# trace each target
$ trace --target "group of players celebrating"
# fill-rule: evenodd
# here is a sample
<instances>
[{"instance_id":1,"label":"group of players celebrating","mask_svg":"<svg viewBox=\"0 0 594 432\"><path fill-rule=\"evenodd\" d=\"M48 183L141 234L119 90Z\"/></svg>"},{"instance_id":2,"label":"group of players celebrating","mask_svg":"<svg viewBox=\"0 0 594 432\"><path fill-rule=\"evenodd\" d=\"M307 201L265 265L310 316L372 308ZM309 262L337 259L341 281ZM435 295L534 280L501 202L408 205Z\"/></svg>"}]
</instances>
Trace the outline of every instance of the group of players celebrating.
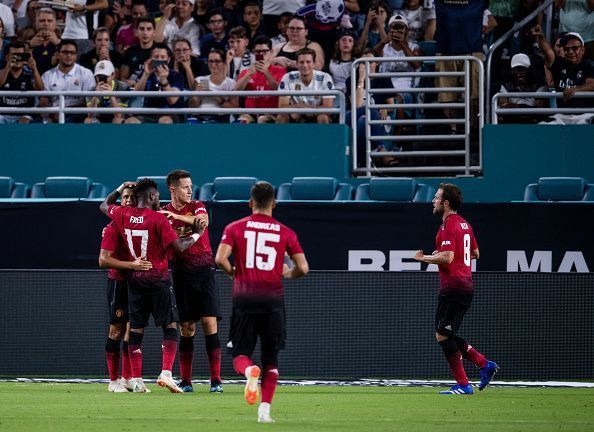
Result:
<instances>
[{"instance_id":1,"label":"group of players celebrating","mask_svg":"<svg viewBox=\"0 0 594 432\"><path fill-rule=\"evenodd\" d=\"M258 182L252 187L250 201L251 215L227 225L215 258L211 248L208 233L208 213L203 203L192 199L193 192L190 172L178 170L168 173L167 182L172 202L161 208L157 184L149 179L124 183L106 197L99 209L113 221L104 230L99 259L101 268L108 268L107 297L110 316L110 326L105 348L110 379L109 392L150 392L142 378L142 335L152 313L155 325L163 328L162 369L156 383L174 393L192 392L192 367L196 322L201 322L210 369L210 392L223 393L220 371L221 350L216 321L221 320L218 290L214 277L216 264L233 279L232 311L230 337L235 372L247 378L244 397L251 404L258 402L260 377L262 395L258 413L258 422L272 422L270 407L278 379L278 354L285 344L285 314L282 278L297 278L309 273L308 264L295 232L271 217L275 202L273 186L266 182ZM172 376L172 367L179 347L181 381L178 386ZM262 368L253 364L251 357L259 337L261 344ZM169 271L170 258L172 262L172 282ZM285 261L285 254L290 257L290 266ZM119 371L120 353L122 362L121 375Z\"/></svg>"}]
</instances>

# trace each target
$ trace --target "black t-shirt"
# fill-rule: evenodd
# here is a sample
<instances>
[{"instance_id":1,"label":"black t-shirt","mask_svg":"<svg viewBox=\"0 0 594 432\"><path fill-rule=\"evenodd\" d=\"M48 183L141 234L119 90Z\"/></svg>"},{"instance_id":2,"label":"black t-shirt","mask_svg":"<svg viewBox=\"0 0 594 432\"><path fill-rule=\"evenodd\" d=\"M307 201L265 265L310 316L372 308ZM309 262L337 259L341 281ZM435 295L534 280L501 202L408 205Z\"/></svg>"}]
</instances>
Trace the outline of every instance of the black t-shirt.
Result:
<instances>
[{"instance_id":1,"label":"black t-shirt","mask_svg":"<svg viewBox=\"0 0 594 432\"><path fill-rule=\"evenodd\" d=\"M32 72L27 68L22 71L19 77L15 78L11 72L9 72L5 83L0 87L0 91L30 91L35 90L34 85L34 78ZM35 102L35 97L26 97L18 95L20 96L0 96L0 106L7 107L33 107Z\"/></svg>"},{"instance_id":2,"label":"black t-shirt","mask_svg":"<svg viewBox=\"0 0 594 432\"><path fill-rule=\"evenodd\" d=\"M194 56L191 56L191 61L190 66L193 72L194 78L201 76L206 76L210 74L208 67L204 61ZM195 83L189 83L184 69L180 67L179 72L183 76L184 80L184 89L191 89Z\"/></svg>"},{"instance_id":3,"label":"black t-shirt","mask_svg":"<svg viewBox=\"0 0 594 432\"><path fill-rule=\"evenodd\" d=\"M32 54L36 62L37 67L40 74L43 75L43 73L53 68L55 65L52 64L52 59L55 52L56 52L57 46L49 42L46 46L40 45L32 49Z\"/></svg>"},{"instance_id":4,"label":"black t-shirt","mask_svg":"<svg viewBox=\"0 0 594 432\"><path fill-rule=\"evenodd\" d=\"M99 61L99 57L97 51L93 49L85 53L80 56L79 64L93 71L94 71L95 66ZM121 66L123 58L121 54L116 51L110 51L109 54L110 60L116 69L119 69Z\"/></svg>"},{"instance_id":5,"label":"black t-shirt","mask_svg":"<svg viewBox=\"0 0 594 432\"><path fill-rule=\"evenodd\" d=\"M152 47L144 49L139 46L141 45L135 45L130 47L125 51L123 59L121 64L129 67L129 72L128 79L136 81L142 76L144 69L144 62L150 58L151 54Z\"/></svg>"},{"instance_id":6,"label":"black t-shirt","mask_svg":"<svg viewBox=\"0 0 594 432\"><path fill-rule=\"evenodd\" d=\"M585 84L587 78L594 78L594 69L590 63L585 61L575 65L561 58L557 57L552 65L550 69L552 73L554 81L554 85L557 92L562 92L566 89L581 86ZM566 101L560 98L557 101L557 106L570 108L577 107L591 107L594 102L594 98L573 98Z\"/></svg>"}]
</instances>

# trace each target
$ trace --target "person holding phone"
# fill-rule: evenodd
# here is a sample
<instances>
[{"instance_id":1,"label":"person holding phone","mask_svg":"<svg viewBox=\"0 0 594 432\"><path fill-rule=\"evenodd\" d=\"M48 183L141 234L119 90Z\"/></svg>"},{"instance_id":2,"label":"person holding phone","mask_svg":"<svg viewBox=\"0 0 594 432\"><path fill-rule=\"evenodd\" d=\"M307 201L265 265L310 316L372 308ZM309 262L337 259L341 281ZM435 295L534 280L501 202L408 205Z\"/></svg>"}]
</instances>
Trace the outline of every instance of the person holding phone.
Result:
<instances>
[{"instance_id":1,"label":"person holding phone","mask_svg":"<svg viewBox=\"0 0 594 432\"><path fill-rule=\"evenodd\" d=\"M108 60L101 60L96 65L94 69L94 75L97 83L95 91L99 92L120 91L129 91L129 86L123 82L115 79L115 68L112 62ZM112 96L93 96L87 104L88 107L117 108L125 108L129 105L127 98ZM120 112L113 114L104 114L100 113L89 114L84 123L109 123L120 124L124 122L124 113Z\"/></svg>"},{"instance_id":2,"label":"person holding phone","mask_svg":"<svg viewBox=\"0 0 594 432\"><path fill-rule=\"evenodd\" d=\"M116 51L110 50L111 40L109 30L105 27L101 27L94 31L93 37L94 45L93 49L81 55L80 60L80 64L88 69L93 70L98 63L105 60L110 61L113 65L115 69L116 78L119 78L119 72L122 61L122 56Z\"/></svg>"},{"instance_id":3,"label":"person holding phone","mask_svg":"<svg viewBox=\"0 0 594 432\"><path fill-rule=\"evenodd\" d=\"M204 33L203 28L196 22L192 16L194 10L195 0L176 0L174 4L167 4L163 9L163 16L157 25L155 33L155 41L160 42L167 43L172 50L173 48L173 42L178 38L184 38L191 42L193 55L200 55L200 40Z\"/></svg>"},{"instance_id":4,"label":"person holding phone","mask_svg":"<svg viewBox=\"0 0 594 432\"><path fill-rule=\"evenodd\" d=\"M19 91L44 90L44 85L34 59L29 52L27 52L25 46L22 42L14 41L9 45L7 57L6 66L0 70L0 106L20 108L25 107L33 107L35 103L35 97L11 96L2 96L2 91ZM11 123L30 123L34 118L30 115L0 115L0 124Z\"/></svg>"},{"instance_id":5,"label":"person holding phone","mask_svg":"<svg viewBox=\"0 0 594 432\"><path fill-rule=\"evenodd\" d=\"M36 34L29 40L29 44L32 49L32 55L34 56L40 75L54 67L53 61L57 48L61 41L57 27L57 20L55 11L49 8L39 8L36 13L35 26Z\"/></svg>"},{"instance_id":6,"label":"person holding phone","mask_svg":"<svg viewBox=\"0 0 594 432\"><path fill-rule=\"evenodd\" d=\"M270 61L272 56L272 44L270 39L265 36L259 36L254 41L254 48L253 52L256 62L248 69L241 72L238 79L235 89L240 90L258 91L277 90L280 82L286 71L284 67L276 65L271 65ZM245 108L274 108L278 107L278 96L263 96L259 97L251 97L245 99ZM256 115L258 123L271 123L275 122L275 116L271 114ZM239 117L239 123L254 123L254 116L249 114L244 114Z\"/></svg>"}]
</instances>

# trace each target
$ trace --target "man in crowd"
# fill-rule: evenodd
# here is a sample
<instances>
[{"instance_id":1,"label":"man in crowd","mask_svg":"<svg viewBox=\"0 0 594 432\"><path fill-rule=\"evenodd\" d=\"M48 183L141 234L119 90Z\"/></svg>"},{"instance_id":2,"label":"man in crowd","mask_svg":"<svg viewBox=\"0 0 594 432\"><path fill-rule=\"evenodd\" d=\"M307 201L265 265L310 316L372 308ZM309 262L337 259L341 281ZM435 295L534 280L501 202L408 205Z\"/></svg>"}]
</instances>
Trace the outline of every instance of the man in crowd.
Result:
<instances>
[{"instance_id":1,"label":"man in crowd","mask_svg":"<svg viewBox=\"0 0 594 432\"><path fill-rule=\"evenodd\" d=\"M209 14L207 26L209 28L210 32L201 39L200 43L202 58L207 58L210 51L217 49L227 52L228 46L227 34L226 32L227 22L222 11L218 9L213 9Z\"/></svg>"},{"instance_id":2,"label":"man in crowd","mask_svg":"<svg viewBox=\"0 0 594 432\"><path fill-rule=\"evenodd\" d=\"M44 73L53 67L52 60L57 48L60 43L61 39L58 33L56 14L54 10L49 8L39 8L36 13L35 28L36 32L34 36L30 39L29 44L32 49L32 54L37 64L40 74Z\"/></svg>"},{"instance_id":3,"label":"man in crowd","mask_svg":"<svg viewBox=\"0 0 594 432\"><path fill-rule=\"evenodd\" d=\"M136 35L138 39L139 43L130 47L125 53L120 72L121 80L131 87L134 87L142 75L144 68L144 63L150 58L152 49L155 43L153 38L155 29L154 19L147 17L143 17L134 22Z\"/></svg>"},{"instance_id":4,"label":"man in crowd","mask_svg":"<svg viewBox=\"0 0 594 432\"><path fill-rule=\"evenodd\" d=\"M278 378L278 352L284 348L286 331L284 297L282 278L295 279L306 275L310 269L295 232L272 217L272 211L276 204L273 186L266 182L258 182L251 189L249 205L252 210L252 215L229 224L225 229L216 256L216 264L233 279L233 307L230 337L233 354L233 367L238 374L247 378L244 396L249 405L257 402L259 394L258 383L261 371L251 358L259 337L261 345L262 375L262 400L258 410L258 422L265 423L275 422L270 415L270 409ZM292 268L284 263L285 253L292 259ZM232 254L234 258L234 267L228 259Z\"/></svg>"},{"instance_id":5,"label":"man in crowd","mask_svg":"<svg viewBox=\"0 0 594 432\"><path fill-rule=\"evenodd\" d=\"M94 69L94 75L97 83L95 91L100 92L123 91L128 91L129 87L121 81L115 79L115 69L112 63L108 60L101 60L96 65ZM127 98L112 96L93 96L88 103L88 107L119 108L124 108L128 106ZM100 113L90 113L84 123L109 123L120 124L124 122L124 115L121 111L113 114L104 114Z\"/></svg>"},{"instance_id":6,"label":"man in crowd","mask_svg":"<svg viewBox=\"0 0 594 432\"><path fill-rule=\"evenodd\" d=\"M122 56L117 51L113 51L110 49L111 45L109 30L105 27L100 27L93 33L94 48L80 56L79 64L88 69L93 70L99 61L106 60L111 62L115 68L116 76L119 76L119 72L122 60Z\"/></svg>"},{"instance_id":7,"label":"man in crowd","mask_svg":"<svg viewBox=\"0 0 594 432\"><path fill-rule=\"evenodd\" d=\"M189 41L192 47L192 53L197 56L200 55L200 40L204 32L201 26L196 22L192 16L195 0L176 0L175 4L168 4L164 9L164 13L156 28L154 40L159 43L164 42L173 50L173 42L179 38L183 38ZM172 20L172 14L175 9L175 18Z\"/></svg>"}]
</instances>

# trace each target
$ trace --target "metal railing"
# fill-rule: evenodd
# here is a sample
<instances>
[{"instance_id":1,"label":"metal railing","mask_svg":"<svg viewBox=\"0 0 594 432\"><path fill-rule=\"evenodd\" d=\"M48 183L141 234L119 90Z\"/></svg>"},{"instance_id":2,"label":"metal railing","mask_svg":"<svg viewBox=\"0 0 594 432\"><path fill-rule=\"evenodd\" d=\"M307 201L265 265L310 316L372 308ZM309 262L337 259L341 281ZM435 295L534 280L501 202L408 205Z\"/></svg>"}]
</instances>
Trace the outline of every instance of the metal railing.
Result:
<instances>
[{"instance_id":1,"label":"metal railing","mask_svg":"<svg viewBox=\"0 0 594 432\"><path fill-rule=\"evenodd\" d=\"M52 114L58 114L58 123L65 123L66 114L111 114L115 113L128 114L159 114L163 115L186 114L200 115L255 114L334 114L338 115L338 122L344 125L346 114L346 105L344 93L338 90L314 91L270 91L172 91L164 92L142 91L111 91L107 92L89 91L65 91L61 92L51 91L1 91L0 96L21 97L45 97L57 99L57 106L47 107L20 108L10 107L0 107L0 114L16 115L35 114L47 115ZM167 97L180 97L184 98L193 96L206 97L237 97L254 98L268 96L293 96L304 96L335 97L338 101L337 107L331 108L316 107L308 108L153 108L127 107L110 108L98 107L93 108L85 107L66 107L66 97L108 97L112 96L123 98L146 97L158 98Z\"/></svg>"},{"instance_id":2,"label":"metal railing","mask_svg":"<svg viewBox=\"0 0 594 432\"><path fill-rule=\"evenodd\" d=\"M492 124L498 124L498 115L504 115L506 116L533 114L541 115L546 114L575 114L594 113L594 106L588 107L564 108L504 108L498 107L498 102L500 98L510 98L527 97L541 99L556 99L564 97L563 93L541 92L516 92L514 93L496 93L493 97L491 103L491 120ZM578 98L590 98L594 99L594 93L590 92L578 92L573 95L571 99Z\"/></svg>"},{"instance_id":3,"label":"metal railing","mask_svg":"<svg viewBox=\"0 0 594 432\"><path fill-rule=\"evenodd\" d=\"M395 58L385 57L366 57L355 60L352 65L351 74L351 126L353 130L352 142L353 164L353 173L367 175L400 172L458 172L464 175L469 175L482 170L482 133L480 133L484 123L484 68L481 60L472 56L420 56ZM371 89L371 79L376 78L409 77L432 77L451 76L464 78L464 87L413 87L405 89ZM445 61L464 61L464 72L445 72L423 71L370 73L370 63L409 62L427 62ZM382 109L418 109L437 109L456 108L465 110L463 118L371 120L371 111ZM432 134L416 135L372 135L371 125L435 125L437 124L464 124L464 133L454 135ZM464 141L464 150L389 151L383 152L372 151L372 141L457 141ZM376 104L371 102L373 94L422 93L461 93L463 102L439 103L427 103L423 102L396 104ZM387 167L374 167L371 158L390 156L399 158L457 156L464 156L464 165ZM356 83L357 69L362 62L366 67L365 80L365 166L358 166L357 130ZM471 62L476 63L479 78L478 89L478 165L471 165L470 154L471 100Z\"/></svg>"},{"instance_id":4,"label":"metal railing","mask_svg":"<svg viewBox=\"0 0 594 432\"><path fill-rule=\"evenodd\" d=\"M541 4L532 12L519 22L515 24L512 28L491 45L486 55L485 65L486 73L486 94L488 99L491 94L492 77L491 74L491 66L494 53L499 47L508 40L511 36L530 22L538 15L546 9L548 9L547 13L546 32L547 37L550 37L552 30L552 23L551 25L554 0L546 0ZM486 107L488 119L490 115L490 106Z\"/></svg>"}]
</instances>

